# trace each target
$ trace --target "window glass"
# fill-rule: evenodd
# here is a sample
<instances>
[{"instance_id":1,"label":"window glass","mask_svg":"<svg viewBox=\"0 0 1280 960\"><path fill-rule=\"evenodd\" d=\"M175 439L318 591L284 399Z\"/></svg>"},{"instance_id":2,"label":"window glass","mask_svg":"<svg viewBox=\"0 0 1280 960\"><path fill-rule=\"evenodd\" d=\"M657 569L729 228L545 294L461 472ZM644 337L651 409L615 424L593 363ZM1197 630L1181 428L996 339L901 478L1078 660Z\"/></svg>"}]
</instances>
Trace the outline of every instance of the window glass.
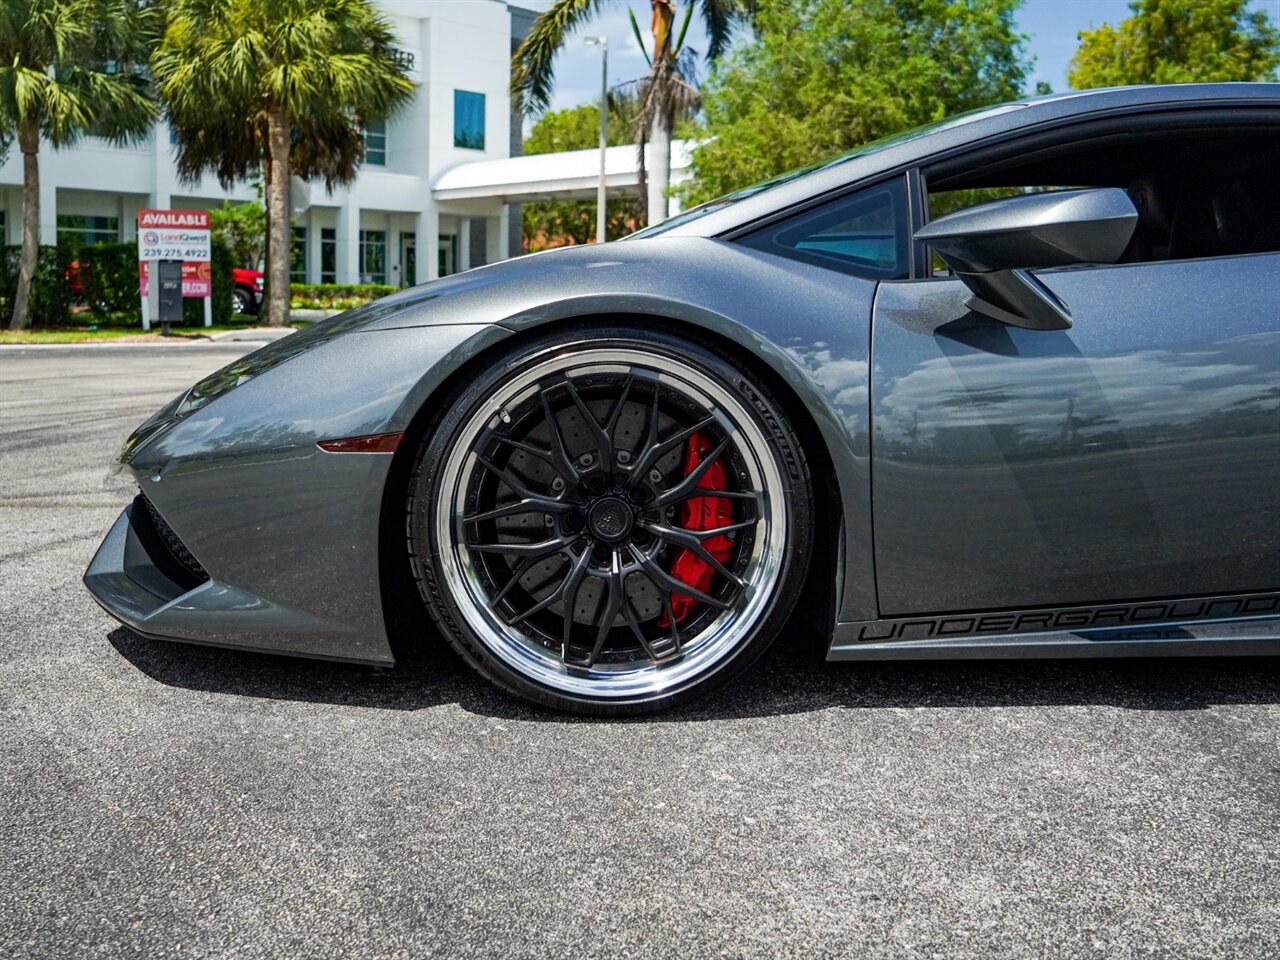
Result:
<instances>
[{"instance_id":1,"label":"window glass","mask_svg":"<svg viewBox=\"0 0 1280 960\"><path fill-rule=\"evenodd\" d=\"M292 233L292 244L290 260L290 281L297 283L305 283L307 279L307 227L294 227Z\"/></svg>"},{"instance_id":2,"label":"window glass","mask_svg":"<svg viewBox=\"0 0 1280 960\"><path fill-rule=\"evenodd\" d=\"M909 260L904 180L896 179L829 202L749 234L738 242L752 248L871 279L896 279L908 276Z\"/></svg>"},{"instance_id":3,"label":"window glass","mask_svg":"<svg viewBox=\"0 0 1280 960\"><path fill-rule=\"evenodd\" d=\"M947 158L923 170L931 220L965 207L1002 197L1072 188L1118 188L1127 192L1138 215L1129 244L1117 259L1119 263L1157 262L1280 251L1280 193L1273 188L1274 171L1280 168L1280 139L1268 114L1207 119L1203 128L1189 126L1187 116L1180 110L1176 124L1160 112L1113 122L1101 119L979 151L973 155Z\"/></svg>"},{"instance_id":4,"label":"window glass","mask_svg":"<svg viewBox=\"0 0 1280 960\"><path fill-rule=\"evenodd\" d=\"M320 251L321 256L320 273L320 283L336 283L336 230L332 228L321 228Z\"/></svg>"},{"instance_id":5,"label":"window glass","mask_svg":"<svg viewBox=\"0 0 1280 960\"><path fill-rule=\"evenodd\" d=\"M359 234L359 270L362 283L385 284L387 275L386 262L386 231L361 230Z\"/></svg>"},{"instance_id":6,"label":"window glass","mask_svg":"<svg viewBox=\"0 0 1280 960\"><path fill-rule=\"evenodd\" d=\"M120 238L119 229L119 218L107 216L58 215L56 220L59 238L77 238L85 245L118 242Z\"/></svg>"},{"instance_id":7,"label":"window glass","mask_svg":"<svg viewBox=\"0 0 1280 960\"><path fill-rule=\"evenodd\" d=\"M366 122L365 133L365 162L370 165L386 166L386 120L370 120Z\"/></svg>"},{"instance_id":8,"label":"window glass","mask_svg":"<svg viewBox=\"0 0 1280 960\"><path fill-rule=\"evenodd\" d=\"M479 150L485 149L485 94L455 90L454 95L454 147Z\"/></svg>"}]
</instances>

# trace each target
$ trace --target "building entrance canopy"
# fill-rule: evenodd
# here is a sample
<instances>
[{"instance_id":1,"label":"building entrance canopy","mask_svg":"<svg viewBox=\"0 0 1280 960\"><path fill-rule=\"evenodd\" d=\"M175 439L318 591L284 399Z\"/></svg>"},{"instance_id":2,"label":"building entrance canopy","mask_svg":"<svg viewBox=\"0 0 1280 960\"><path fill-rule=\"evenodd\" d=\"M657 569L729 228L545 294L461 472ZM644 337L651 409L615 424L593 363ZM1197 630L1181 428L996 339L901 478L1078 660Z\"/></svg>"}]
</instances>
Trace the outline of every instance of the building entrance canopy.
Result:
<instances>
[{"instance_id":1,"label":"building entrance canopy","mask_svg":"<svg viewBox=\"0 0 1280 960\"><path fill-rule=\"evenodd\" d=\"M600 167L598 148L472 162L453 167L438 178L431 191L436 202L487 199L513 204L563 200L595 200ZM634 144L606 148L606 185L609 198L639 196L638 155ZM674 185L690 179L690 143L676 139L671 146L671 180Z\"/></svg>"}]
</instances>

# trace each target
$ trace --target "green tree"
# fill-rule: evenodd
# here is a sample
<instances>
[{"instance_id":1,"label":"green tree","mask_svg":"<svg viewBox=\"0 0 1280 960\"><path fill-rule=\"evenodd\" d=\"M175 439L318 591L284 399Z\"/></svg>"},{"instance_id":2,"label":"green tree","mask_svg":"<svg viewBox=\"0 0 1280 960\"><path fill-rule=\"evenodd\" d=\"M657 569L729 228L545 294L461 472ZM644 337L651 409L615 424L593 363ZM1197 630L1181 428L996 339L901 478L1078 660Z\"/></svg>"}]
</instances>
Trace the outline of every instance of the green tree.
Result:
<instances>
[{"instance_id":1,"label":"green tree","mask_svg":"<svg viewBox=\"0 0 1280 960\"><path fill-rule=\"evenodd\" d=\"M525 204L523 208L523 230L525 251L533 251L570 242L576 244L588 243L594 236L594 201L554 201ZM525 155L594 148L599 144L599 108L589 104L543 115L533 127L523 146ZM634 97L611 97L607 126L607 144L620 145L631 143L637 107ZM612 240L633 231L642 216L641 204L636 199L614 199L607 202L607 236Z\"/></svg>"},{"instance_id":2,"label":"green tree","mask_svg":"<svg viewBox=\"0 0 1280 960\"><path fill-rule=\"evenodd\" d=\"M411 96L413 87L395 54L392 26L365 0L170 0L166 31L151 60L152 72L178 143L177 166L184 179L194 180L206 171L215 172L224 186L262 171L268 218L267 284L268 324L283 325L288 320L290 252L289 182L292 173L307 179L323 178L328 186L353 180L364 152L363 131L367 120L385 118Z\"/></svg>"},{"instance_id":3,"label":"green tree","mask_svg":"<svg viewBox=\"0 0 1280 960\"><path fill-rule=\"evenodd\" d=\"M1073 59L1068 82L1076 89L1142 84L1223 81L1260 81L1273 79L1280 64L1280 35L1263 10L1250 10L1249 0L1137 0L1129 5L1133 14L1114 27L1110 24L1079 34L1080 46Z\"/></svg>"},{"instance_id":4,"label":"green tree","mask_svg":"<svg viewBox=\"0 0 1280 960\"><path fill-rule=\"evenodd\" d=\"M156 111L139 64L144 63L148 42L154 35L156 16L153 6L134 0L2 0L0 8L0 139L15 139L23 159L22 245L11 327L29 327L31 287L37 265L39 238L39 149L42 139L56 149L68 147L88 133L121 144L143 137L151 128Z\"/></svg>"},{"instance_id":5,"label":"green tree","mask_svg":"<svg viewBox=\"0 0 1280 960\"><path fill-rule=\"evenodd\" d=\"M212 234L223 242L230 253L234 266L242 268L257 269L264 258L267 224L266 211L258 200L234 205L225 199L222 206L210 210L210 226Z\"/></svg>"},{"instance_id":6,"label":"green tree","mask_svg":"<svg viewBox=\"0 0 1280 960\"><path fill-rule=\"evenodd\" d=\"M680 56L695 4L689 0L677 34L674 30L677 14L675 0L651 0L651 49L646 49L634 14L630 15L633 28L649 63L649 72L639 85L640 110L637 121L648 133L638 138L642 152L645 136L652 145L650 155L653 169L649 175L645 206L648 222L665 220L670 176L670 143L674 122L697 96L690 84L691 58ZM569 36L585 25L605 0L556 0L539 16L513 57L512 95L518 107L527 112L546 110L554 80L552 69L555 57ZM726 50L735 24L745 20L754 5L754 0L697 0L709 39L708 60L713 60Z\"/></svg>"},{"instance_id":7,"label":"green tree","mask_svg":"<svg viewBox=\"0 0 1280 960\"><path fill-rule=\"evenodd\" d=\"M686 135L705 142L693 154L694 183L686 192L690 201L701 202L919 124L1021 96L1029 65L1024 53L1025 38L1014 30L1014 14L1021 0L770 0L761 3L754 20L755 38L715 67L703 91L703 121L686 129Z\"/></svg>"}]
</instances>

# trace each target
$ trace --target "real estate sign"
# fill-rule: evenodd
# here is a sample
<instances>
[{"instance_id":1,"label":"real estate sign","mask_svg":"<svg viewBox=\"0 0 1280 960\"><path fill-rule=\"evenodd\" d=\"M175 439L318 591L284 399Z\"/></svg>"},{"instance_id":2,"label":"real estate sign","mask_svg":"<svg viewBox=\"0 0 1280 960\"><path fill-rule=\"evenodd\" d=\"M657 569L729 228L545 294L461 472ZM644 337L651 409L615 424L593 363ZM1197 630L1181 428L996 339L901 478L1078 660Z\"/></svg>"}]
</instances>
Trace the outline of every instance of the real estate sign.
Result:
<instances>
[{"instance_id":1,"label":"real estate sign","mask_svg":"<svg viewBox=\"0 0 1280 960\"><path fill-rule=\"evenodd\" d=\"M191 298L210 297L212 289L212 270L210 261L198 262L184 261L182 268L182 293L184 297ZM147 261L142 261L139 266L140 294L147 297L149 290L149 270Z\"/></svg>"},{"instance_id":2,"label":"real estate sign","mask_svg":"<svg viewBox=\"0 0 1280 960\"><path fill-rule=\"evenodd\" d=\"M210 225L208 212L197 210L163 210L145 209L138 212L137 242L140 265L140 293L145 297L148 293L148 262L155 260L179 260L183 262L182 279L182 292L184 297L210 297L212 290Z\"/></svg>"}]
</instances>

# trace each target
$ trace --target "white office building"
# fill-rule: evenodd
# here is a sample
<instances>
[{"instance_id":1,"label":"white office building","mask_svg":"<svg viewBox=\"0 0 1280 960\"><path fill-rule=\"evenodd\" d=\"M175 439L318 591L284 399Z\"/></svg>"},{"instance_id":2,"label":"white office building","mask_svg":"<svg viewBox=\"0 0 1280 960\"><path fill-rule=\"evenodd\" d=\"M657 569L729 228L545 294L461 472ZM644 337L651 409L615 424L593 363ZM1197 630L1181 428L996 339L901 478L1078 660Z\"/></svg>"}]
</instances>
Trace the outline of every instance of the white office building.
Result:
<instances>
[{"instance_id":1,"label":"white office building","mask_svg":"<svg viewBox=\"0 0 1280 960\"><path fill-rule=\"evenodd\" d=\"M300 282L381 283L403 286L519 253L519 210L501 195L437 201L431 187L445 172L471 162L506 158L519 151L519 124L513 121L508 93L512 47L525 32L534 14L499 0L377 0L399 35L399 49L417 86L414 98L390 120L366 131L367 153L361 174L350 186L327 192L323 184L295 182L291 191L297 253L293 279ZM91 136L70 149L57 151L41 144L40 243L53 244L61 233L78 232L88 241L133 241L139 208L203 209L257 197L249 183L227 192L211 175L195 186L178 181L168 127L161 121L142 145L118 148ZM20 243L22 161L15 145L0 170L0 234L8 244Z\"/></svg>"},{"instance_id":2,"label":"white office building","mask_svg":"<svg viewBox=\"0 0 1280 960\"><path fill-rule=\"evenodd\" d=\"M413 99L388 121L366 131L366 159L357 180L330 193L322 182L290 184L295 253L292 280L307 283L374 283L407 286L521 253L522 203L556 199L594 200L600 175L600 153L594 149L520 158L521 124L510 108L510 58L536 13L502 0L375 0L399 34L398 48L417 87ZM169 128L162 120L142 144L122 148L88 136L73 148L56 151L42 142L40 154L40 243L52 245L64 233L79 233L86 242L133 242L139 209L204 209L257 199L255 188L246 182L226 191L211 174L195 185L178 180ZM0 238L11 246L21 243L22 157L15 145L0 168ZM638 158L632 145L607 149L606 182L609 197L638 197ZM691 176L688 144L674 141L670 167L672 184L684 183ZM678 213L678 201L673 198L670 214Z\"/></svg>"}]
</instances>

